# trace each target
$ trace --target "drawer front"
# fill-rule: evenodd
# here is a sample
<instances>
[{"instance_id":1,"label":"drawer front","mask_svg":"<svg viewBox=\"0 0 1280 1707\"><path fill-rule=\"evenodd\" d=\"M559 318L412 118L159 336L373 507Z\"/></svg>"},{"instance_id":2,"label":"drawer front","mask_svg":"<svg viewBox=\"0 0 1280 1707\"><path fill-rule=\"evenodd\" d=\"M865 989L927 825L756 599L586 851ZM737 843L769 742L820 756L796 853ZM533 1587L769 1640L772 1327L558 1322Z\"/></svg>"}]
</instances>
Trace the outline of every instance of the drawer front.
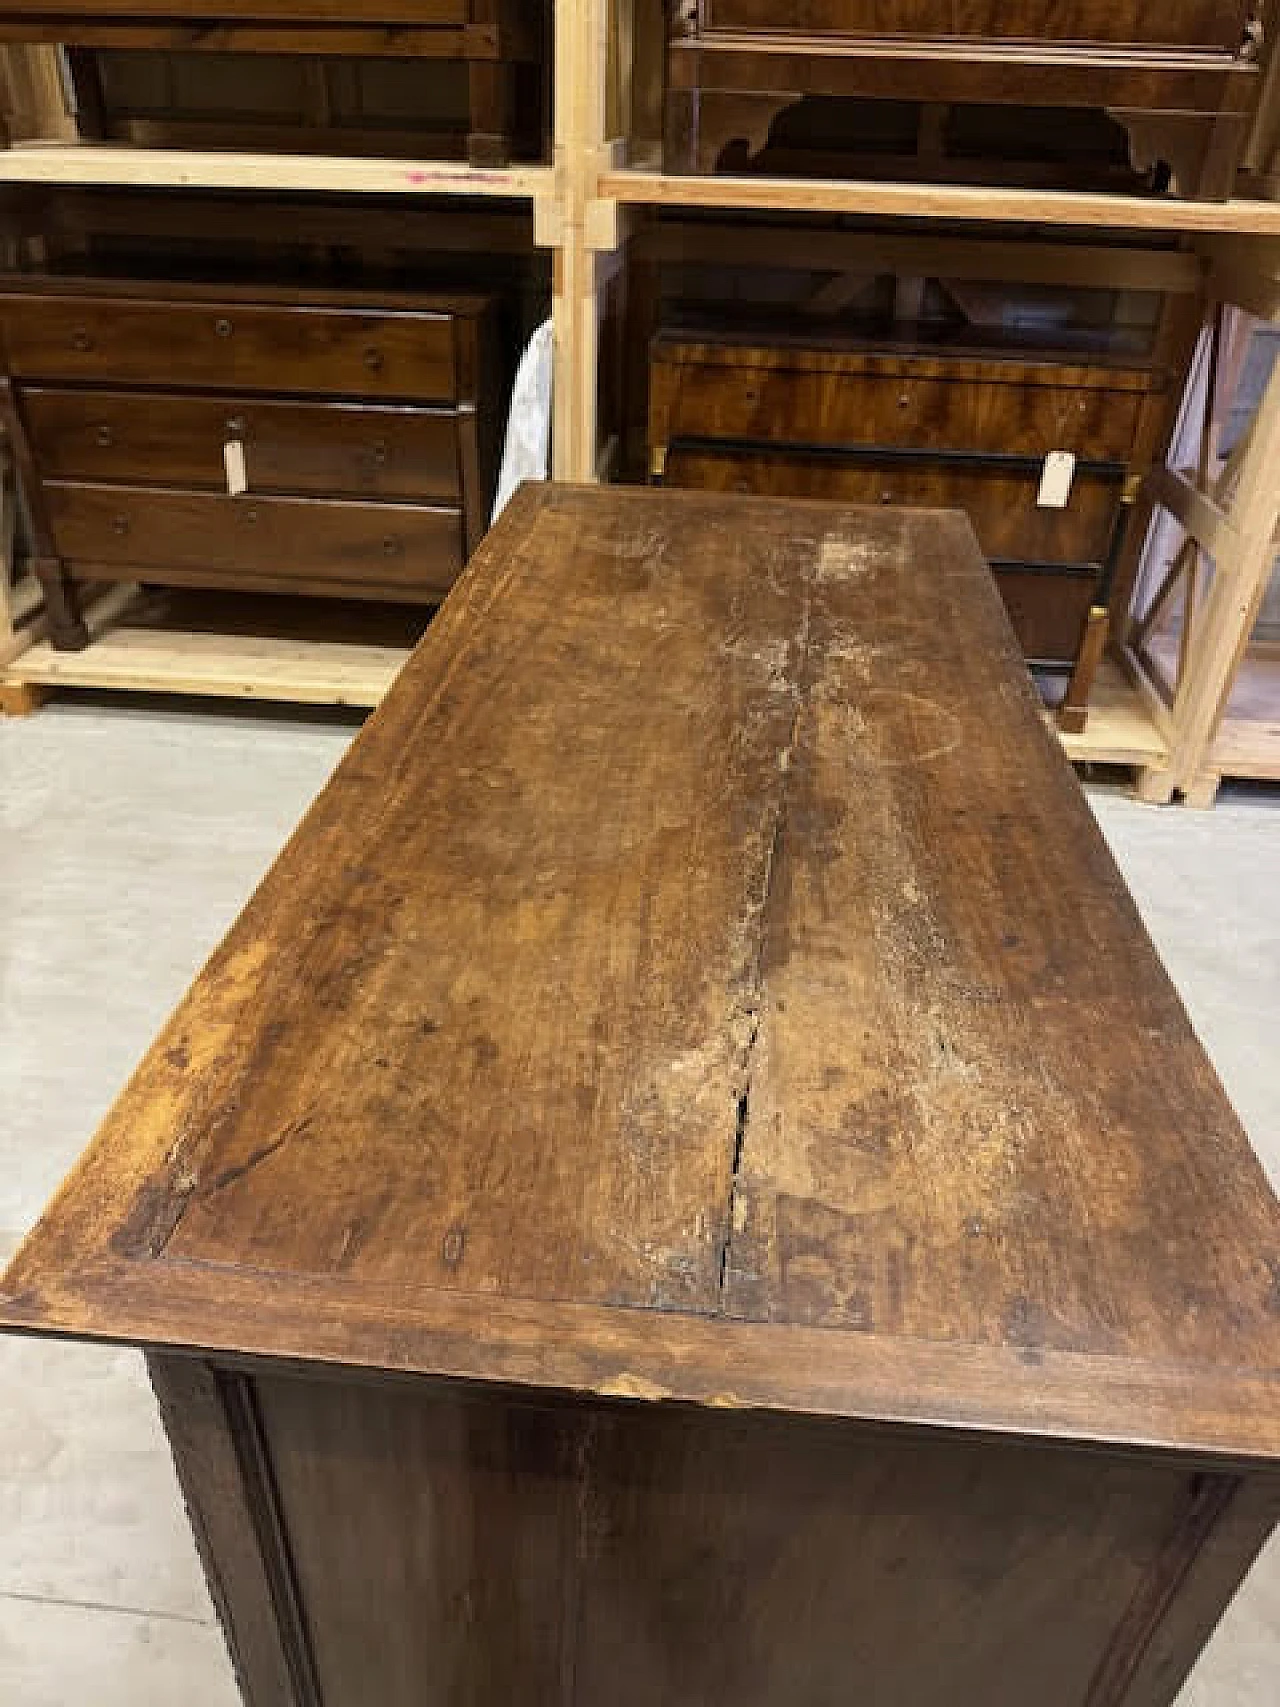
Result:
<instances>
[{"instance_id":1,"label":"drawer front","mask_svg":"<svg viewBox=\"0 0 1280 1707\"><path fill-rule=\"evenodd\" d=\"M226 445L233 440L243 447L245 473L251 493L314 493L323 496L457 500L460 494L457 415L452 411L348 404L296 404L237 397L192 397L85 390L69 391L26 388L23 397L24 414L39 468L46 479L82 481L115 480L227 491Z\"/></svg>"},{"instance_id":2,"label":"drawer front","mask_svg":"<svg viewBox=\"0 0 1280 1707\"><path fill-rule=\"evenodd\" d=\"M133 487L47 483L45 490L57 552L74 567L98 568L164 584L237 584L269 590L345 592L411 597L445 593L460 572L464 559L462 521L456 508L157 491Z\"/></svg>"},{"instance_id":3,"label":"drawer front","mask_svg":"<svg viewBox=\"0 0 1280 1707\"><path fill-rule=\"evenodd\" d=\"M443 314L279 307L236 303L225 305L50 296L0 299L0 314L11 374L19 378L290 392L455 401L457 394L453 317Z\"/></svg>"},{"instance_id":4,"label":"drawer front","mask_svg":"<svg viewBox=\"0 0 1280 1707\"><path fill-rule=\"evenodd\" d=\"M1050 384L997 383L688 364L672 368L660 363L654 368L654 431L666 430L670 443L682 435L799 444L917 446L1041 456L1056 448L1096 460L1126 460L1133 445L1142 393Z\"/></svg>"},{"instance_id":5,"label":"drawer front","mask_svg":"<svg viewBox=\"0 0 1280 1707\"><path fill-rule=\"evenodd\" d=\"M796 0L782 9L775 0L702 0L703 34L713 31L913 38L933 37L977 43L981 41L1111 46L1172 46L1209 49L1234 54L1239 48L1250 8L1246 0L1169 0L1157 7L1143 0L986 0L875 0Z\"/></svg>"},{"instance_id":6,"label":"drawer front","mask_svg":"<svg viewBox=\"0 0 1280 1707\"><path fill-rule=\"evenodd\" d=\"M1078 475L1064 510L1038 507L1039 472L990 466L886 460L849 462L833 458L675 446L668 455L664 483L705 490L826 499L845 502L966 510L987 558L1042 563L1103 564L1110 550L1121 492L1120 481L1109 477Z\"/></svg>"}]
</instances>

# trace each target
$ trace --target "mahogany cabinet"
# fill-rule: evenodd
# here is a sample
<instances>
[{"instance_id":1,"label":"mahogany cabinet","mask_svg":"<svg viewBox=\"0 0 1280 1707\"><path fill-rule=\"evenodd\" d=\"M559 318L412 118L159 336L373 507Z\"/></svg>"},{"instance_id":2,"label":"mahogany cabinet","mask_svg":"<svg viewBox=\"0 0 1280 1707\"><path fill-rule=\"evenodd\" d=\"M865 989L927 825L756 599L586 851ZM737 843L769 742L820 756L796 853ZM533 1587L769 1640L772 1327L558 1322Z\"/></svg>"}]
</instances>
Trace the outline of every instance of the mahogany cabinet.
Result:
<instances>
[{"instance_id":1,"label":"mahogany cabinet","mask_svg":"<svg viewBox=\"0 0 1280 1707\"><path fill-rule=\"evenodd\" d=\"M484 296L433 297L257 287L54 280L26 276L0 282L0 324L5 370L0 398L23 482L35 552L58 646L84 645L75 581L125 581L431 602L441 599L486 528L504 413L494 341L494 300Z\"/></svg>"},{"instance_id":2,"label":"mahogany cabinet","mask_svg":"<svg viewBox=\"0 0 1280 1707\"><path fill-rule=\"evenodd\" d=\"M662 333L651 344L649 403L650 474L665 484L708 490L966 510L988 557L1028 661L1047 669L1069 669L1077 656L1090 609L1104 600L1123 547L1133 505L1168 405L1167 377L1159 365L1030 353L963 352L834 341L758 343L744 336ZM1061 503L1044 503L1046 459L1054 452L1069 454L1075 462ZM945 627L945 606L939 589L938 621Z\"/></svg>"},{"instance_id":3,"label":"mahogany cabinet","mask_svg":"<svg viewBox=\"0 0 1280 1707\"><path fill-rule=\"evenodd\" d=\"M856 97L864 100L1104 110L1126 127L1135 163L1165 162L1180 194L1216 199L1229 197L1261 87L1260 72L1275 24L1274 0L1169 0L1157 7L1134 0L1018 0L957 4L955 0L803 0L783 7L774 0L682 0L672 9L667 61L665 167L672 172L711 172L727 143L741 137L759 151L777 114L807 97Z\"/></svg>"},{"instance_id":4,"label":"mahogany cabinet","mask_svg":"<svg viewBox=\"0 0 1280 1707\"><path fill-rule=\"evenodd\" d=\"M144 1346L210 1583L249 1707L831 1707L1167 1707L1280 1511L1280 1210L1156 955L1067 763L1044 727L998 598L962 516L669 491L541 486L521 491L0 1282L0 1323L15 1330Z\"/></svg>"}]
</instances>

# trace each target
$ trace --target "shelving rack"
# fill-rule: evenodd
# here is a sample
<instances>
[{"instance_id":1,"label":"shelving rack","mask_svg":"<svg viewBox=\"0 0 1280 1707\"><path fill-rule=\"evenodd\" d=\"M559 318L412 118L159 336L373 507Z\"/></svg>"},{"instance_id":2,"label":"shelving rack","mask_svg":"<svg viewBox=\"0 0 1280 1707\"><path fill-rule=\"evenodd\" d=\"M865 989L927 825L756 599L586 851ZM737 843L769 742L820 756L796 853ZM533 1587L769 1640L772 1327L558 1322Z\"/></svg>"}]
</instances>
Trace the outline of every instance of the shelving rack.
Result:
<instances>
[{"instance_id":1,"label":"shelving rack","mask_svg":"<svg viewBox=\"0 0 1280 1707\"><path fill-rule=\"evenodd\" d=\"M1250 198L1216 203L1110 194L890 182L675 176L656 166L651 147L628 136L636 82L660 76L661 8L654 0L556 0L552 148L549 164L480 169L445 162L136 149L85 144L45 131L0 152L0 181L418 197L487 196L530 209L535 243L552 254L555 366L552 469L557 478L588 481L609 477L617 453L599 399L608 302L626 270L630 244L656 210L769 213L781 220L844 214L902 223L903 239L926 240L932 227L971 232L963 242L1001 243L1010 265L1052 245L1054 228L1073 235L1092 229L1113 234L1105 265L1122 278L1126 252L1140 275L1138 238L1175 238L1166 265L1194 270L1207 304L1201 361L1212 363L1220 303L1280 322L1280 53L1273 56L1272 86L1248 154ZM1206 803L1223 775L1280 778L1280 659L1248 644L1270 573L1280 512L1280 381L1277 377L1266 393L1244 447L1225 471L1208 455L1155 475L1148 494L1158 515L1167 514L1197 542L1195 588L1175 681L1163 680L1143 642L1142 625L1161 572L1147 551L1131 628L1117 636L1084 733L1062 737L1072 759L1131 765L1143 798ZM337 698L345 679L340 647L291 660L262 655L246 669L206 663L201 691L321 698L328 661ZM75 679L93 685L94 647L69 664L39 642L38 613L27 612L8 635L0 612L0 669L9 688ZM104 686L122 680L118 640L111 660L100 646ZM393 650L363 680L366 700L398 657ZM44 49L33 49L28 75L38 110ZM153 654L145 672L147 686L164 686L164 668ZM185 661L174 665L175 686L191 686L189 644ZM1035 227L1035 239L1007 238L1010 226ZM1251 715L1238 714L1243 693Z\"/></svg>"}]
</instances>

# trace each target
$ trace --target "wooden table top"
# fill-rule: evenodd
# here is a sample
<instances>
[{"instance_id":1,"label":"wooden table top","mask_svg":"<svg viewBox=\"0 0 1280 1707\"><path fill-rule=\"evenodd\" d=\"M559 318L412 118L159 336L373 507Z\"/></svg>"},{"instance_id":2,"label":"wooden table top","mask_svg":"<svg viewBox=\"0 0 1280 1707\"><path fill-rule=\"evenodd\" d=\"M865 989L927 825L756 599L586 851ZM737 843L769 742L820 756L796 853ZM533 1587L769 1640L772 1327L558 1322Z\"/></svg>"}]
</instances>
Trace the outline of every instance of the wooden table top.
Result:
<instances>
[{"instance_id":1,"label":"wooden table top","mask_svg":"<svg viewBox=\"0 0 1280 1707\"><path fill-rule=\"evenodd\" d=\"M22 1329L636 1397L1174 1447L1230 1458L1280 1458L1280 1210L1153 950L1070 769L1043 724L994 587L961 516L636 490L525 488L142 1065L2 1283L0 1321Z\"/></svg>"}]
</instances>

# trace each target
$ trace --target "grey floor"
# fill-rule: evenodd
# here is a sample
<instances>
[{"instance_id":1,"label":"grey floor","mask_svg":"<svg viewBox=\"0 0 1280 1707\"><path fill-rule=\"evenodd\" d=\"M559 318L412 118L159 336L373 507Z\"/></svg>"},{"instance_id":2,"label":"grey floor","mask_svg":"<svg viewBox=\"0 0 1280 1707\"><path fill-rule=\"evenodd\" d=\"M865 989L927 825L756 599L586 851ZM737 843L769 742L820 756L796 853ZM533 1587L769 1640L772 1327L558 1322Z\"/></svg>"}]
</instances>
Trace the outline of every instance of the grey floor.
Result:
<instances>
[{"instance_id":1,"label":"grey floor","mask_svg":"<svg viewBox=\"0 0 1280 1707\"><path fill-rule=\"evenodd\" d=\"M59 702L30 719L0 724L0 1264L89 1136L123 1078L345 747L351 725L323 717ZM133 1354L0 1339L0 1707L169 1707L233 1707L237 1700L138 1359ZM1229 797L1209 816L1140 807L1114 789L1093 788L1090 797L1192 1015L1275 1181L1280 1182L1280 794ZM1182 1707L1270 1707L1280 1701L1280 1548L1273 1546L1256 1567L1183 1695Z\"/></svg>"}]
</instances>

